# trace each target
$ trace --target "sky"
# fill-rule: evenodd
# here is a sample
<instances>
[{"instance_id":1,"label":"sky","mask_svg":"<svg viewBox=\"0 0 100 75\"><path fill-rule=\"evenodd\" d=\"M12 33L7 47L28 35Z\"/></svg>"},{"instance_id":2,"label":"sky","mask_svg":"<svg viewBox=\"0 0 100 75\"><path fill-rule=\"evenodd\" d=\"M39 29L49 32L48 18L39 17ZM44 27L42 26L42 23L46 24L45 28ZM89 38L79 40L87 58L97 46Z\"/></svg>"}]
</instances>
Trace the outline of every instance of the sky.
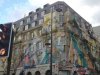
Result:
<instances>
[{"instance_id":1,"label":"sky","mask_svg":"<svg viewBox=\"0 0 100 75\"><path fill-rule=\"evenodd\" d=\"M43 8L43 4L44 5L48 3L51 4L59 0L0 0L0 24L6 23L9 22L14 22L24 17L25 16L27 16L30 11L35 11L35 9L37 9L39 7ZM94 27L96 26L100 26L100 14L99 16L100 10L100 0L61 0L59 1L63 1L71 7L86 20Z\"/></svg>"}]
</instances>

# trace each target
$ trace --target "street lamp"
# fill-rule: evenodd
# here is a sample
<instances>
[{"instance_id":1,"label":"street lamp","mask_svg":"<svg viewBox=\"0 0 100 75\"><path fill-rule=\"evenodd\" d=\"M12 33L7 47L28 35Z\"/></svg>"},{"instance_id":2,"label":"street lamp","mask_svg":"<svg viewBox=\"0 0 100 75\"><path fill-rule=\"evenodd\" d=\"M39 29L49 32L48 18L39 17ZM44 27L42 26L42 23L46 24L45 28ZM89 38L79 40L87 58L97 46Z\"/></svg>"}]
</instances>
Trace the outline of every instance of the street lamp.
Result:
<instances>
[{"instance_id":1,"label":"street lamp","mask_svg":"<svg viewBox=\"0 0 100 75\"><path fill-rule=\"evenodd\" d=\"M51 44L50 57L50 75L52 75L52 30L53 18L53 7L51 7Z\"/></svg>"},{"instance_id":2,"label":"street lamp","mask_svg":"<svg viewBox=\"0 0 100 75\"><path fill-rule=\"evenodd\" d=\"M50 75L52 75L52 51L53 45L52 47L53 42L52 35L52 31L53 19L53 11L54 7L52 5L51 7L51 35L50 40L51 38L51 44L49 43L44 44L47 45L51 45L50 54ZM56 9L57 12L61 12L63 10L59 8Z\"/></svg>"},{"instance_id":3,"label":"street lamp","mask_svg":"<svg viewBox=\"0 0 100 75\"><path fill-rule=\"evenodd\" d=\"M50 75L52 75L52 45L53 43L52 40L53 42L52 37L52 31L53 19L53 9L54 9L52 5L51 10L51 44L50 57ZM57 12L61 12L63 10L59 8L56 9Z\"/></svg>"},{"instance_id":4,"label":"street lamp","mask_svg":"<svg viewBox=\"0 0 100 75\"><path fill-rule=\"evenodd\" d=\"M51 5L51 12L50 10L51 14L51 27L50 25L51 29L50 27L51 31L51 32L50 36L51 34L50 40L51 38L51 43L45 43L45 45L49 46L47 45L51 45L50 54L50 75L52 75L52 30L53 18L53 7Z\"/></svg>"}]
</instances>

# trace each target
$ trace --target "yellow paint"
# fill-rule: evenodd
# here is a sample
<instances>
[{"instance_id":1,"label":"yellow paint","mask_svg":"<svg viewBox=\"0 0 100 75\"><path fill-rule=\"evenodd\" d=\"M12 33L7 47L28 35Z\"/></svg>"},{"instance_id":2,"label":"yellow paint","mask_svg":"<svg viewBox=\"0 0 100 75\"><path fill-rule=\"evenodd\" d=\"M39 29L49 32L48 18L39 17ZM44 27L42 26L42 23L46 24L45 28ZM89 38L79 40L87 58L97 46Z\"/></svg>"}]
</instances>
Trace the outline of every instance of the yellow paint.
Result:
<instances>
[{"instance_id":1,"label":"yellow paint","mask_svg":"<svg viewBox=\"0 0 100 75\"><path fill-rule=\"evenodd\" d=\"M56 28L56 24L57 26L56 21L59 21L59 14L57 12L53 12L52 15L53 15L52 18L52 30L55 30ZM44 23L43 28L48 28L48 25L50 28L51 22L51 13L49 13L45 15L44 18Z\"/></svg>"},{"instance_id":2,"label":"yellow paint","mask_svg":"<svg viewBox=\"0 0 100 75\"><path fill-rule=\"evenodd\" d=\"M51 22L51 13L47 14L44 16L44 26L42 27L47 27Z\"/></svg>"},{"instance_id":3,"label":"yellow paint","mask_svg":"<svg viewBox=\"0 0 100 75\"><path fill-rule=\"evenodd\" d=\"M36 36L38 36L37 31L36 29L34 32L34 36L38 37Z\"/></svg>"},{"instance_id":4,"label":"yellow paint","mask_svg":"<svg viewBox=\"0 0 100 75\"><path fill-rule=\"evenodd\" d=\"M4 64L7 60L7 59L8 58L4 57L0 59Z\"/></svg>"},{"instance_id":5,"label":"yellow paint","mask_svg":"<svg viewBox=\"0 0 100 75\"><path fill-rule=\"evenodd\" d=\"M59 37L61 33L59 32L57 32L56 37Z\"/></svg>"},{"instance_id":6,"label":"yellow paint","mask_svg":"<svg viewBox=\"0 0 100 75\"><path fill-rule=\"evenodd\" d=\"M71 38L70 44L69 55L69 62L70 60L72 64L74 61L73 62L74 56L74 49L72 44L72 40Z\"/></svg>"},{"instance_id":7,"label":"yellow paint","mask_svg":"<svg viewBox=\"0 0 100 75\"><path fill-rule=\"evenodd\" d=\"M78 64L81 65L82 65L82 63L79 57L78 58Z\"/></svg>"}]
</instances>

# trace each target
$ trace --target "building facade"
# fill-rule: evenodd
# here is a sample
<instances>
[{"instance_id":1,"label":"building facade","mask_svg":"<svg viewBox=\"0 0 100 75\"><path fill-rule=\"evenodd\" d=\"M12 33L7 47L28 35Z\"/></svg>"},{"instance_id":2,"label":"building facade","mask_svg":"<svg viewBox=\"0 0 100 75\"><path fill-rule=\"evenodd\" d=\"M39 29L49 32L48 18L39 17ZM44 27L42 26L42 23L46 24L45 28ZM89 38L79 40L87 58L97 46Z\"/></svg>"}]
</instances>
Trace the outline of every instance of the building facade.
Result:
<instances>
[{"instance_id":1,"label":"building facade","mask_svg":"<svg viewBox=\"0 0 100 75\"><path fill-rule=\"evenodd\" d=\"M93 27L93 29L99 40L100 42L100 26L95 26L97 27Z\"/></svg>"},{"instance_id":2,"label":"building facade","mask_svg":"<svg viewBox=\"0 0 100 75\"><path fill-rule=\"evenodd\" d=\"M53 75L67 75L76 74L76 73L80 75L83 74L88 74L92 72L93 70L97 69L97 66L95 64L95 60L96 50L100 49L99 48L97 39L95 36L91 25L78 14L70 7L65 3L59 1L55 3L50 5L48 4L44 5L44 6L41 10L41 8L36 9L36 12L30 12L29 15L19 20L14 23L15 36L14 40L13 51L11 67L16 71L16 75L20 75L19 74L23 68L26 74L30 72L33 74L31 75L49 75L50 71L50 56L51 44L52 46L52 63ZM51 37L52 39L52 45L51 42ZM52 37L51 35L52 32ZM48 45L46 44L49 43ZM52 28L51 26L52 24Z\"/></svg>"},{"instance_id":3,"label":"building facade","mask_svg":"<svg viewBox=\"0 0 100 75\"><path fill-rule=\"evenodd\" d=\"M97 27L93 27L93 29L100 43L100 26L95 26ZM96 58L96 60L100 63L100 47L96 52L98 55ZM97 65L99 66L98 68L100 72L100 65L100 64Z\"/></svg>"}]
</instances>

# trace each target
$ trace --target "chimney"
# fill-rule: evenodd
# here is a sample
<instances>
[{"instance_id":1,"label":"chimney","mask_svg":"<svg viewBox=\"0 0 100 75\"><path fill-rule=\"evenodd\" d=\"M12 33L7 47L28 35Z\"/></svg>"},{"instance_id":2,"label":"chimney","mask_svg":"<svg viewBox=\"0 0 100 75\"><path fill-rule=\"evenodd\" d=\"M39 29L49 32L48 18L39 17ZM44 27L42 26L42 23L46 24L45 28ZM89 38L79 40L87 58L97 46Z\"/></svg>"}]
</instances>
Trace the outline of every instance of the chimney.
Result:
<instances>
[{"instance_id":1,"label":"chimney","mask_svg":"<svg viewBox=\"0 0 100 75\"><path fill-rule=\"evenodd\" d=\"M30 14L28 15L31 15L35 13L32 11L28 13Z\"/></svg>"},{"instance_id":2,"label":"chimney","mask_svg":"<svg viewBox=\"0 0 100 75\"><path fill-rule=\"evenodd\" d=\"M46 8L51 5L48 4L46 4L45 3L44 8Z\"/></svg>"},{"instance_id":3,"label":"chimney","mask_svg":"<svg viewBox=\"0 0 100 75\"><path fill-rule=\"evenodd\" d=\"M41 8L37 8L36 11L37 12L41 10Z\"/></svg>"}]
</instances>

